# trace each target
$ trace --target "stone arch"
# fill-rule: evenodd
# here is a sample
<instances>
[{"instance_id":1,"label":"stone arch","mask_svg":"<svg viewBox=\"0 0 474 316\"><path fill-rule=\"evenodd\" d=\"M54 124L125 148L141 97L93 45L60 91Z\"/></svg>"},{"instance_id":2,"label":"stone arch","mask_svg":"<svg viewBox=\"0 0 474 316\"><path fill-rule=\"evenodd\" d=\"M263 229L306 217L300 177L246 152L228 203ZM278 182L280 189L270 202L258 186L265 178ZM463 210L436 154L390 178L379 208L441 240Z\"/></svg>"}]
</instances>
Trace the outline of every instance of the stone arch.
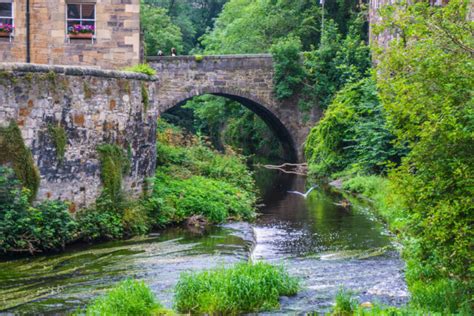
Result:
<instances>
[{"instance_id":1,"label":"stone arch","mask_svg":"<svg viewBox=\"0 0 474 316\"><path fill-rule=\"evenodd\" d=\"M266 103L266 102L257 96L235 88L217 87L200 87L188 92L182 94L160 105L160 114L174 107L183 105L189 100L200 95L209 94L224 97L238 102L259 116L274 133L282 145L286 159L290 162L298 162L298 153L294 137L282 121L282 119L277 116Z\"/></svg>"}]
</instances>

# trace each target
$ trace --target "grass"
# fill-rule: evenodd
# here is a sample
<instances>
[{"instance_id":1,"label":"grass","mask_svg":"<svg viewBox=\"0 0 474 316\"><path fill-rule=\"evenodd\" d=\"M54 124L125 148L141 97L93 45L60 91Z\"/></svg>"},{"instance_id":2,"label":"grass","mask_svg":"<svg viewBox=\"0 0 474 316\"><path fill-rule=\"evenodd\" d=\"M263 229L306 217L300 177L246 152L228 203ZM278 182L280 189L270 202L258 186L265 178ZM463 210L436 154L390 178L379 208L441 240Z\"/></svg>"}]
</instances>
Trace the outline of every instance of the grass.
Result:
<instances>
[{"instance_id":1,"label":"grass","mask_svg":"<svg viewBox=\"0 0 474 316\"><path fill-rule=\"evenodd\" d=\"M96 315L106 316L119 315L170 315L173 313L167 310L158 302L148 286L142 281L128 279L120 283L104 296L100 297L93 301L93 303L87 307L85 314L89 316Z\"/></svg>"},{"instance_id":2,"label":"grass","mask_svg":"<svg viewBox=\"0 0 474 316\"><path fill-rule=\"evenodd\" d=\"M299 288L299 281L288 274L282 267L270 265L266 263L259 262L254 264L250 263L241 263L229 268L219 268L198 273L185 273L181 275L175 290L175 305L177 310L182 313L205 314L221 314L230 315L276 309L280 306L278 297L295 295Z\"/></svg>"},{"instance_id":3,"label":"grass","mask_svg":"<svg viewBox=\"0 0 474 316\"><path fill-rule=\"evenodd\" d=\"M334 314L339 315L351 315L356 311L358 307L358 303L357 299L353 297L353 293L343 288L341 288L336 295L335 300Z\"/></svg>"}]
</instances>

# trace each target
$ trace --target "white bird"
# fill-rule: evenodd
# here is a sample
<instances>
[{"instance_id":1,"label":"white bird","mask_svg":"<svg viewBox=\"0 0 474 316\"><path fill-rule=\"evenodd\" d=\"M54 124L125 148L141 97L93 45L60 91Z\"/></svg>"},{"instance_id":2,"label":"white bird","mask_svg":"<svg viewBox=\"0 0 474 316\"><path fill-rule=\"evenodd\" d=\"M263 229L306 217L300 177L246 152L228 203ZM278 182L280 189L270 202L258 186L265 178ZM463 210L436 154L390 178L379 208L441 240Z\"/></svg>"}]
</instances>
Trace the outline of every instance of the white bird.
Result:
<instances>
[{"instance_id":1,"label":"white bird","mask_svg":"<svg viewBox=\"0 0 474 316\"><path fill-rule=\"evenodd\" d=\"M297 194L302 196L306 199L311 191L318 186L316 185L312 187L305 193L303 193L296 191L287 191L288 193Z\"/></svg>"}]
</instances>

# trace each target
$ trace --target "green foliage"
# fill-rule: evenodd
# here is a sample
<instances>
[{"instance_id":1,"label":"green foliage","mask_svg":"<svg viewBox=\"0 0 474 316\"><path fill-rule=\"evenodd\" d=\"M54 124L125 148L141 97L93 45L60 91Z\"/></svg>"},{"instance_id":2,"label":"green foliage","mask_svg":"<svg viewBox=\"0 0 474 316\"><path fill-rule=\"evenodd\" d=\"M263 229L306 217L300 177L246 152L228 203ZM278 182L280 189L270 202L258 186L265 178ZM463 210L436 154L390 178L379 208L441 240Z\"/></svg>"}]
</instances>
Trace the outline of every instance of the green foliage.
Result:
<instances>
[{"instance_id":1,"label":"green foliage","mask_svg":"<svg viewBox=\"0 0 474 316\"><path fill-rule=\"evenodd\" d=\"M184 313L237 315L238 314L275 309L279 308L279 297L295 295L299 289L299 281L292 277L281 267L276 267L266 263L259 262L254 264L248 263L240 263L231 268L219 268L198 273L185 273L181 275L175 290L175 303L178 311Z\"/></svg>"},{"instance_id":2,"label":"green foliage","mask_svg":"<svg viewBox=\"0 0 474 316\"><path fill-rule=\"evenodd\" d=\"M375 57L380 61L377 68L378 84L382 101L387 113L388 120L400 142L406 142L411 151L402 161L402 165L390 173L390 181L407 215L406 231L408 272L407 278L410 288L414 288L418 281L427 284L435 284L441 279L449 279L464 288L472 282L472 269L467 269L472 263L472 242L473 238L472 223L474 183L474 153L472 143L474 132L474 106L472 94L472 79L474 75L474 64L471 59L474 43L471 35L474 29L473 22L466 18L468 11L467 1L453 0L444 8L431 7L425 3L389 7L383 16L385 26L396 29L400 36L391 43L384 53ZM467 302L472 299L459 290L459 295L448 295L457 298L458 302ZM432 306L434 300L428 300L426 306L445 313L442 303ZM452 304L443 304L454 313L462 305L458 303L455 310ZM418 292L414 291L414 302ZM432 292L439 290L435 285Z\"/></svg>"},{"instance_id":3,"label":"green foliage","mask_svg":"<svg viewBox=\"0 0 474 316\"><path fill-rule=\"evenodd\" d=\"M392 146L394 138L386 126L385 112L379 101L373 80L367 78L355 83L347 85L337 95L325 113L324 117L312 130L306 141L305 152L310 168L310 172L317 175L328 176L336 172L347 170L355 172L379 173L384 170L386 162L397 162L403 153L403 148Z\"/></svg>"},{"instance_id":4,"label":"green foliage","mask_svg":"<svg viewBox=\"0 0 474 316\"><path fill-rule=\"evenodd\" d=\"M283 155L283 150L280 143L272 131L262 119L254 113L237 102L221 97L208 95L204 95L188 101L184 107L193 111L194 121L192 125L193 129L199 133L208 136L214 147L224 151L227 145L240 151L246 156L254 155L267 157L273 160L280 160Z\"/></svg>"},{"instance_id":5,"label":"green foliage","mask_svg":"<svg viewBox=\"0 0 474 316\"><path fill-rule=\"evenodd\" d=\"M122 216L113 210L102 209L100 206L97 208L92 208L83 210L77 213L77 219L80 229L80 235L81 239L86 241L119 239L124 237L124 231L122 223Z\"/></svg>"},{"instance_id":6,"label":"green foliage","mask_svg":"<svg viewBox=\"0 0 474 316\"><path fill-rule=\"evenodd\" d=\"M104 192L111 200L115 205L121 202L123 198L122 193L122 177L129 171L130 163L128 156L123 149L116 145L108 144L97 146L97 150L101 166L101 178L104 188Z\"/></svg>"},{"instance_id":7,"label":"green foliage","mask_svg":"<svg viewBox=\"0 0 474 316\"><path fill-rule=\"evenodd\" d=\"M254 195L224 181L206 178L201 176L195 176L185 179L175 179L168 175L157 173L155 179L153 198L161 199L167 205L161 206L167 210L162 214L169 219L158 219L169 223L180 222L193 215L203 215L210 221L214 223L220 223L231 217L235 219L251 219L254 215L253 211Z\"/></svg>"},{"instance_id":8,"label":"green foliage","mask_svg":"<svg viewBox=\"0 0 474 316\"><path fill-rule=\"evenodd\" d=\"M166 52L170 52L173 47L179 52L183 50L182 39L182 34L180 28L173 24L165 9L152 6L142 2L140 11L141 17L140 15L142 29L144 33L145 49L147 56L156 56L159 50Z\"/></svg>"},{"instance_id":9,"label":"green foliage","mask_svg":"<svg viewBox=\"0 0 474 316\"><path fill-rule=\"evenodd\" d=\"M28 201L28 190L22 190L19 182L15 177L11 169L0 166L0 252L28 252L32 254L46 250L56 250L63 249L68 241L73 240L77 227L76 223L70 215L68 211L68 206L62 202L58 201L45 201L39 204L35 207L31 206Z\"/></svg>"},{"instance_id":10,"label":"green foliage","mask_svg":"<svg viewBox=\"0 0 474 316\"><path fill-rule=\"evenodd\" d=\"M198 39L209 29L213 27L215 17L219 14L224 4L228 0L189 0L185 1L165 0L144 0L144 3L154 7L159 7L165 9L173 24L179 28L182 34L182 40L183 52L186 53L192 54L194 50L199 50L199 46Z\"/></svg>"},{"instance_id":11,"label":"green foliage","mask_svg":"<svg viewBox=\"0 0 474 316\"><path fill-rule=\"evenodd\" d=\"M264 53L269 51L270 47L281 39L289 36L299 38L305 51L320 43L321 33L321 6L317 1L307 0L280 1L266 0L256 1L248 0L230 0L225 5L221 13L216 20L214 28L200 39L207 53L216 54L222 53L226 54L237 53ZM348 24L352 19L353 13L358 10L358 2L347 1L332 1L326 3L326 19L334 19L344 36L348 30Z\"/></svg>"},{"instance_id":12,"label":"green foliage","mask_svg":"<svg viewBox=\"0 0 474 316\"><path fill-rule=\"evenodd\" d=\"M153 192L145 204L156 224L160 226L175 222L180 222L189 217L197 214L202 215L212 222L221 223L230 217L238 219L248 219L253 218L254 214L253 210L256 199L255 192L255 186L252 175L245 165L243 157L235 154L224 155L214 151L190 136L183 136L182 131L162 121L159 121L157 151L157 159L159 167L153 180Z\"/></svg>"},{"instance_id":13,"label":"green foliage","mask_svg":"<svg viewBox=\"0 0 474 316\"><path fill-rule=\"evenodd\" d=\"M149 287L142 281L137 281L129 279L121 282L117 285L104 296L96 299L89 305L85 311L85 315L95 316L100 315L172 315L169 311L165 310L161 304L156 299Z\"/></svg>"},{"instance_id":14,"label":"green foliage","mask_svg":"<svg viewBox=\"0 0 474 316\"><path fill-rule=\"evenodd\" d=\"M155 76L156 74L156 70L152 68L149 64L144 63L142 64L138 64L134 66L128 67L127 67L123 70L132 72L141 73L150 76Z\"/></svg>"},{"instance_id":15,"label":"green foliage","mask_svg":"<svg viewBox=\"0 0 474 316\"><path fill-rule=\"evenodd\" d=\"M274 65L274 89L277 99L285 99L290 97L297 93L301 87L306 74L302 66L302 61L300 57L301 48L301 43L299 39L290 37L291 38L286 38L279 41L271 47L271 51Z\"/></svg>"},{"instance_id":16,"label":"green foliage","mask_svg":"<svg viewBox=\"0 0 474 316\"><path fill-rule=\"evenodd\" d=\"M50 136L53 141L56 151L56 155L58 162L62 162L63 161L66 149L67 141L67 135L65 129L61 126L60 125L56 126L50 124L49 126L48 124L48 132Z\"/></svg>"},{"instance_id":17,"label":"green foliage","mask_svg":"<svg viewBox=\"0 0 474 316\"><path fill-rule=\"evenodd\" d=\"M302 93L307 97L302 100L300 106L304 109L308 109L315 105L325 108L330 104L334 96L345 84L356 82L366 76L368 70L371 66L370 49L363 41L360 31L361 17L351 22L349 33L345 36L339 31L335 22L329 19L325 25L325 30L318 48L305 54L305 68L308 75L306 88Z\"/></svg>"},{"instance_id":18,"label":"green foliage","mask_svg":"<svg viewBox=\"0 0 474 316\"><path fill-rule=\"evenodd\" d=\"M10 164L15 172L16 176L21 182L24 187L27 188L29 193L28 198L31 202L35 198L40 182L40 175L32 156L31 152L24 143L21 132L16 122L12 121L8 127L0 127L0 165L6 165Z\"/></svg>"},{"instance_id":19,"label":"green foliage","mask_svg":"<svg viewBox=\"0 0 474 316\"><path fill-rule=\"evenodd\" d=\"M358 300L354 297L352 292L344 289L345 288L341 288L337 293L335 299L335 305L333 311L334 314L339 315L352 315L358 307Z\"/></svg>"}]
</instances>

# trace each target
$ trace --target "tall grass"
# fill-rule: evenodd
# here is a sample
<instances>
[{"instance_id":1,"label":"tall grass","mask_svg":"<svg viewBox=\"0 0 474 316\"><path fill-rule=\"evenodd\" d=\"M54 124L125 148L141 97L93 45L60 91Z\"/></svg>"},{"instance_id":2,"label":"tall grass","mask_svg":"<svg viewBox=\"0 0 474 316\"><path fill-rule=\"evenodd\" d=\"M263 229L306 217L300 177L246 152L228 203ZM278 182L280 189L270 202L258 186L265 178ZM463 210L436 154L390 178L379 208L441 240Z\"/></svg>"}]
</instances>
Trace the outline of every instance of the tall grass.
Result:
<instances>
[{"instance_id":1,"label":"tall grass","mask_svg":"<svg viewBox=\"0 0 474 316\"><path fill-rule=\"evenodd\" d=\"M337 293L335 299L335 301L334 314L339 315L351 315L356 311L358 307L358 303L357 299L353 297L353 293L343 288L341 288Z\"/></svg>"},{"instance_id":2,"label":"tall grass","mask_svg":"<svg viewBox=\"0 0 474 316\"><path fill-rule=\"evenodd\" d=\"M93 303L87 307L85 314L89 316L130 315L170 315L170 312L163 308L163 306L158 302L148 286L143 282L128 279L120 283L103 297L100 297L93 301Z\"/></svg>"},{"instance_id":3,"label":"tall grass","mask_svg":"<svg viewBox=\"0 0 474 316\"><path fill-rule=\"evenodd\" d=\"M175 290L175 304L178 311L183 313L210 314L230 314L235 315L241 313L254 312L279 308L279 297L295 295L299 288L299 281L291 276L283 268L260 262L255 264L247 263L240 263L231 268L219 268L198 273L185 273L181 275Z\"/></svg>"}]
</instances>

